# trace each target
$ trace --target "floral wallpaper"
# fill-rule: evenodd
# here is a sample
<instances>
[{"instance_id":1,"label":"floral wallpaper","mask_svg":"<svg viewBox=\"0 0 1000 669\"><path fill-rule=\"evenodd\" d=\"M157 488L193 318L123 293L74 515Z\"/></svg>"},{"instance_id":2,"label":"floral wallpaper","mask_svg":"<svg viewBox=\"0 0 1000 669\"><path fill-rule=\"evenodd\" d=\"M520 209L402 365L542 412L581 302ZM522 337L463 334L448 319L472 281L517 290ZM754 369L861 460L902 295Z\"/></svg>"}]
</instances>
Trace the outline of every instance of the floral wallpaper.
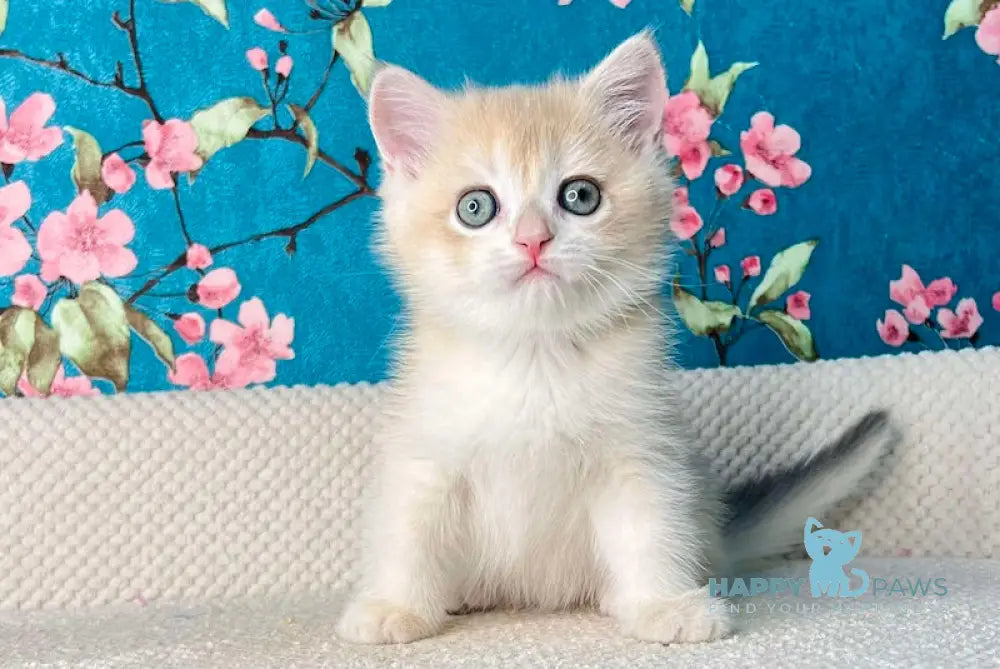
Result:
<instances>
[{"instance_id":1,"label":"floral wallpaper","mask_svg":"<svg viewBox=\"0 0 1000 669\"><path fill-rule=\"evenodd\" d=\"M439 85L541 80L553 71L581 72L628 35L653 24L670 71L670 98L664 110L664 143L680 185L672 228L681 242L671 286L684 340L677 356L684 366L753 364L995 344L1000 340L1000 267L996 266L1000 116L983 112L996 106L1000 76L1000 0L908 3L905 12L861 0L792 6L776 0L527 0L418 3L406 0L108 0L101 2L0 0L0 392L7 397L62 396L178 388L205 390L258 385L374 380L385 377L391 339L399 324L399 301L369 250L378 174L362 101L377 57L415 69Z\"/></svg>"}]
</instances>

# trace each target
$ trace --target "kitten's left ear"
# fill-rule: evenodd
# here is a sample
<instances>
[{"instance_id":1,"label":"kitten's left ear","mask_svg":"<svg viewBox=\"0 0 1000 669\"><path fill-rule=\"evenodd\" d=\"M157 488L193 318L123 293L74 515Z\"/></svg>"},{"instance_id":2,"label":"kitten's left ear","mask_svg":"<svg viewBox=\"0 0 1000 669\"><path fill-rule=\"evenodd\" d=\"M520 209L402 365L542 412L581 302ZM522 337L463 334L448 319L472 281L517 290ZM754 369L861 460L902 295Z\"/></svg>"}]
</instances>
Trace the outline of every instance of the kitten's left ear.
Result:
<instances>
[{"instance_id":1,"label":"kitten's left ear","mask_svg":"<svg viewBox=\"0 0 1000 669\"><path fill-rule=\"evenodd\" d=\"M415 74L400 67L384 64L376 71L368 94L369 121L384 167L390 170L401 170L412 176L418 174L439 131L446 102L445 94Z\"/></svg>"},{"instance_id":2,"label":"kitten's left ear","mask_svg":"<svg viewBox=\"0 0 1000 669\"><path fill-rule=\"evenodd\" d=\"M665 71L657 45L651 31L646 30L631 37L621 44L582 80L582 91L598 108L607 121L609 127L631 146L638 149L658 141L662 128L663 111L668 97Z\"/></svg>"}]
</instances>

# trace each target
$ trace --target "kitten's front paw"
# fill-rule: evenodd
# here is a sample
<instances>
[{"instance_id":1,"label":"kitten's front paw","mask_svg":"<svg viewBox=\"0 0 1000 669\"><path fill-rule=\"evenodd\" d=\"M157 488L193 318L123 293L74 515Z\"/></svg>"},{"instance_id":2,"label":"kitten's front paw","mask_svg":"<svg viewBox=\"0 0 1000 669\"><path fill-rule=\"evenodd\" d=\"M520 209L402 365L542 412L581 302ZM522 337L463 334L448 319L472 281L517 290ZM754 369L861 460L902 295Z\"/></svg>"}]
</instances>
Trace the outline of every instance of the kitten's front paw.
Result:
<instances>
[{"instance_id":1,"label":"kitten's front paw","mask_svg":"<svg viewBox=\"0 0 1000 669\"><path fill-rule=\"evenodd\" d=\"M348 642L371 644L406 643L435 635L440 628L440 623L427 619L414 611L382 600L362 599L354 602L345 610L336 629L337 636Z\"/></svg>"},{"instance_id":2,"label":"kitten's front paw","mask_svg":"<svg viewBox=\"0 0 1000 669\"><path fill-rule=\"evenodd\" d=\"M636 639L666 643L693 643L715 640L727 635L732 628L724 600L708 596L706 589L698 589L675 598L649 601L637 606L620 620L623 633Z\"/></svg>"}]
</instances>

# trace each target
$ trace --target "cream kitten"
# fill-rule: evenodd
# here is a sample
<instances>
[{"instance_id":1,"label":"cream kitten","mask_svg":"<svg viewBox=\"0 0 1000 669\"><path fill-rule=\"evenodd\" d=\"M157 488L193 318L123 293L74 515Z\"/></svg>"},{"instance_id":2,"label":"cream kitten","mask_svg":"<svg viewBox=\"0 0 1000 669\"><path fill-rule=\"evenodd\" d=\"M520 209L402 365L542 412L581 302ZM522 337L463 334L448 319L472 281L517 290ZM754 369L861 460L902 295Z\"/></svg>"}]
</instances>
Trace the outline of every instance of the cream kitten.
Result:
<instances>
[{"instance_id":1,"label":"cream kitten","mask_svg":"<svg viewBox=\"0 0 1000 669\"><path fill-rule=\"evenodd\" d=\"M592 605L618 620L625 635L656 642L698 642L726 635L731 624L703 587L707 575L731 568L731 559L770 555L800 542L803 518L821 514L866 475L891 433L884 415L872 415L825 451L822 474L802 466L778 482L785 505L760 494L760 487L728 492L728 499L743 502L743 514L733 517L699 459L672 399L674 375L664 361L667 330L660 314L673 186L659 134L667 91L659 53L651 36L644 32L627 41L579 81L558 79L541 86L442 92L406 70L390 66L379 69L370 93L370 120L385 169L381 190L384 207L379 247L405 298L411 323L401 350L387 426L380 436L378 474L367 514L368 543L361 585L337 628L341 638L366 643L408 642L438 633L449 611L500 606L557 609ZM724 546L723 527L735 540Z\"/></svg>"}]
</instances>

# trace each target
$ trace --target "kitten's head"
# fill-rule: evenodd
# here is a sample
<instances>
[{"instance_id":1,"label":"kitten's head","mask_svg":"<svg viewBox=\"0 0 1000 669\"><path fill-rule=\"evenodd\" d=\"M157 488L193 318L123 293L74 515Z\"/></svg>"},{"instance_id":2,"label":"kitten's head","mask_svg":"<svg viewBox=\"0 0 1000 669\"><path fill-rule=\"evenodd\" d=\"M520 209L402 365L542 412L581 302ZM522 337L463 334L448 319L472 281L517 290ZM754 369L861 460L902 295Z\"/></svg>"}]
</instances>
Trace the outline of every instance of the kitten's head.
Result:
<instances>
[{"instance_id":1,"label":"kitten's head","mask_svg":"<svg viewBox=\"0 0 1000 669\"><path fill-rule=\"evenodd\" d=\"M556 79L539 87L474 88L456 93L443 92L404 69L387 65L376 73L369 97L370 122L383 162L383 225L379 235L379 250L396 275L416 317L432 317L453 326L512 333L573 331L600 327L658 292L664 273L664 245L671 213L672 185L660 139L663 109L667 96L665 74L656 44L648 32L629 38L587 75L575 80Z\"/></svg>"},{"instance_id":2,"label":"kitten's head","mask_svg":"<svg viewBox=\"0 0 1000 669\"><path fill-rule=\"evenodd\" d=\"M805 547L808 555L815 561L823 561L835 564L844 565L852 560L859 552L861 545L861 531L841 532L833 529L825 528L812 531L805 538Z\"/></svg>"}]
</instances>

